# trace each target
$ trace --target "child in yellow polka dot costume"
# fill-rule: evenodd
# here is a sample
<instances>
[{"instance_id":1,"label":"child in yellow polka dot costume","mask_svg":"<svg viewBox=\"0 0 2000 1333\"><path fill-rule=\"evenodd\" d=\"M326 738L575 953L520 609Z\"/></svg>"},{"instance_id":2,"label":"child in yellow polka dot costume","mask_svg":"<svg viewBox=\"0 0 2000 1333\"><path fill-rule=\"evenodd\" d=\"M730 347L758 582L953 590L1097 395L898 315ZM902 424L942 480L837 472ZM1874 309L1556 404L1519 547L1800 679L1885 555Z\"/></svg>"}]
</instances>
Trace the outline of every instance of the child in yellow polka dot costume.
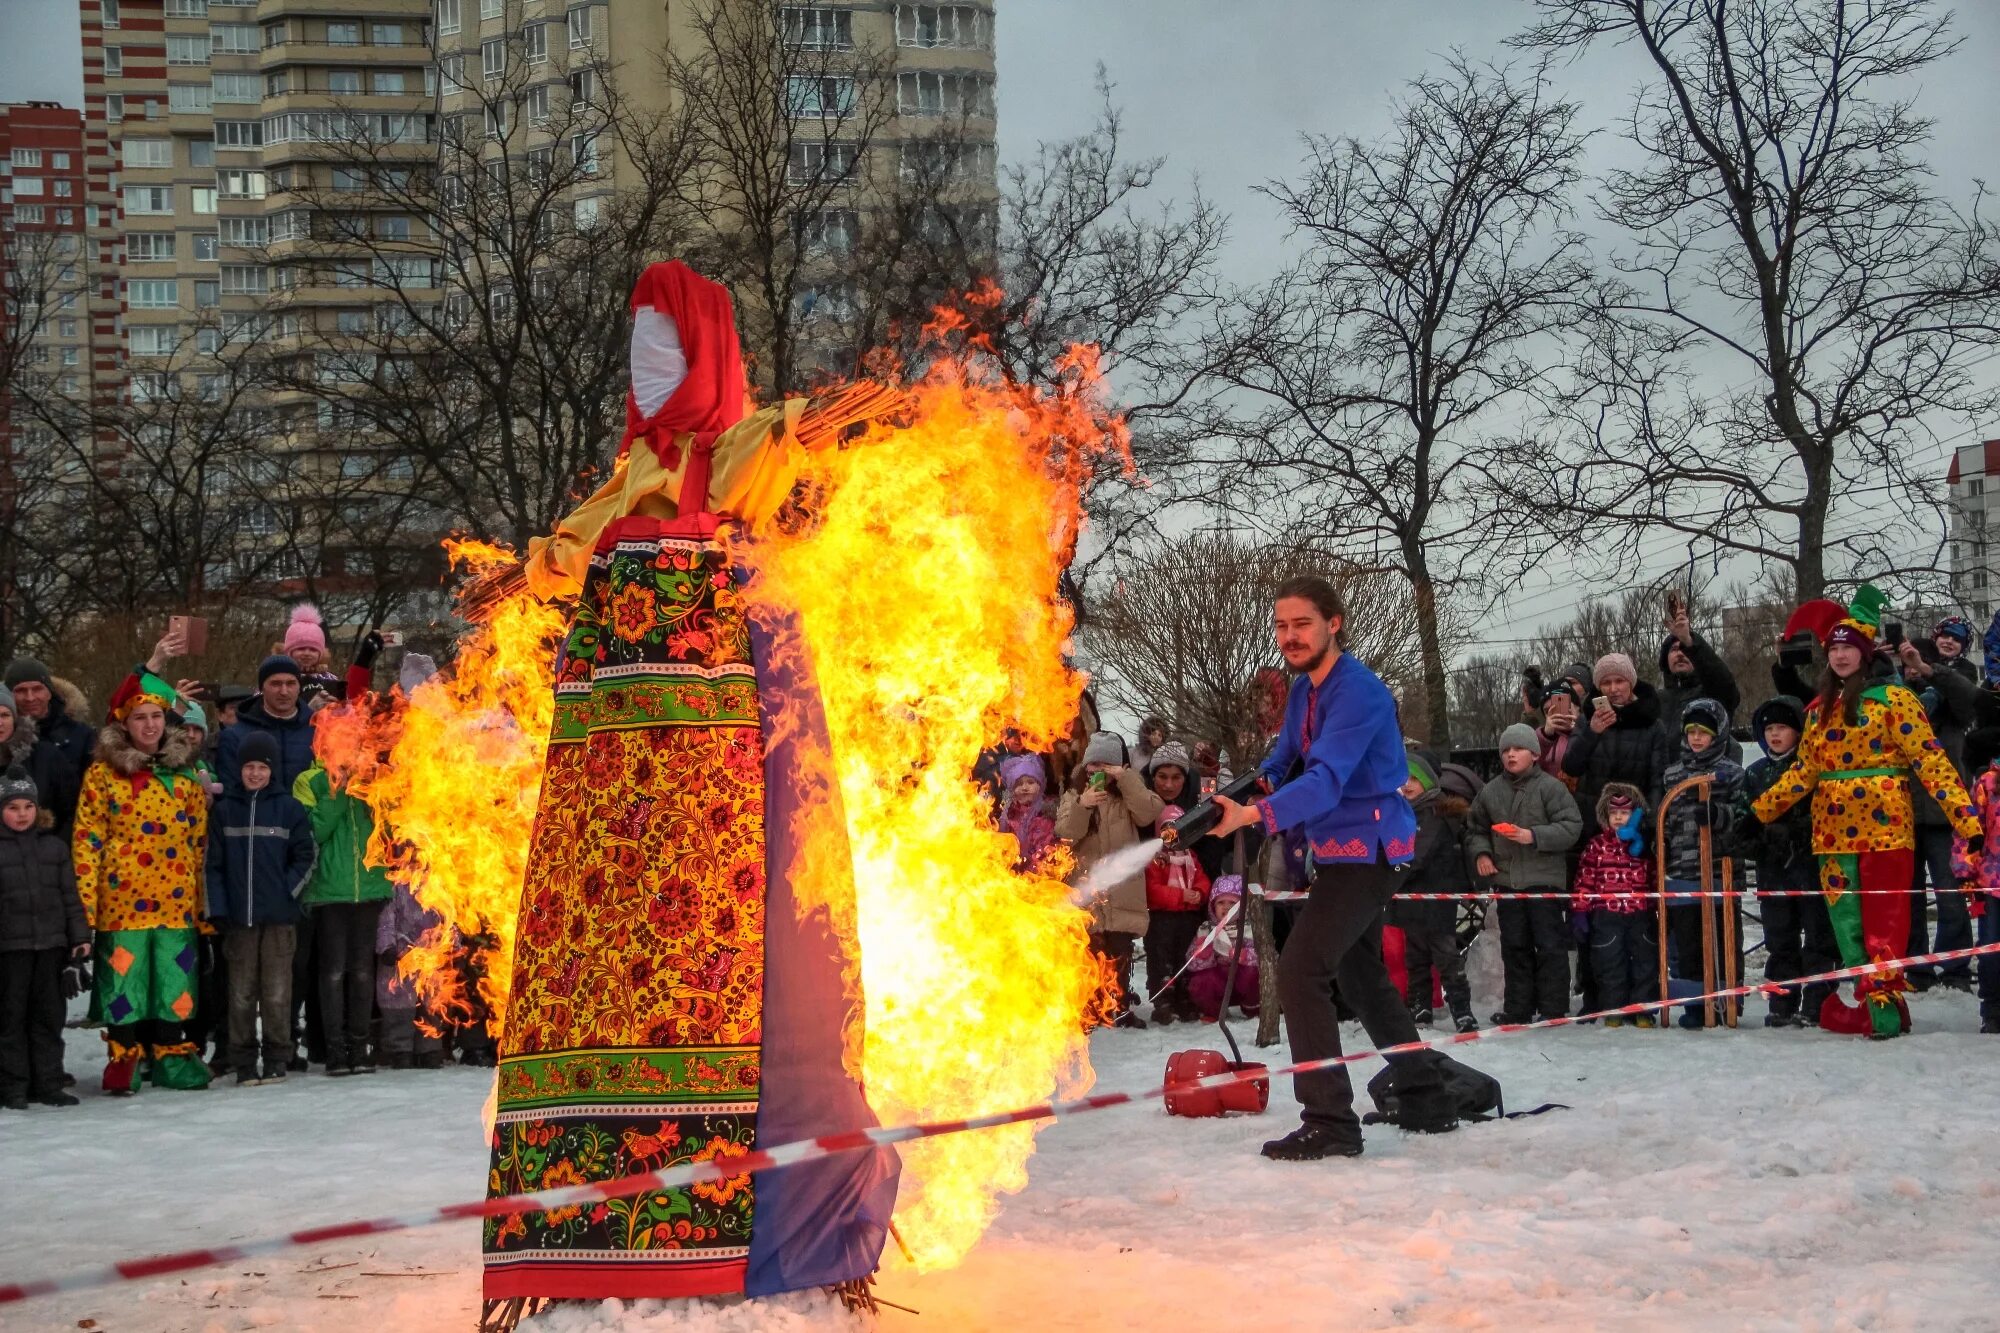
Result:
<instances>
[{"instance_id":1,"label":"child in yellow polka dot costume","mask_svg":"<svg viewBox=\"0 0 2000 1333\"><path fill-rule=\"evenodd\" d=\"M1794 614L1784 634L1813 630L1825 648L1828 666L1819 694L1809 706L1795 764L1751 806L1757 818L1769 823L1810 792L1814 849L1844 966L1900 958L1907 940L1910 904L1906 891L1911 883L1916 838L1909 782L1920 781L1961 835L1975 839L1982 831L1962 781L1934 735L1919 699L1899 684L1871 679L1869 661L1884 599L1877 589L1863 584L1851 609L1826 601L1807 603ZM1821 1008L1820 1024L1829 1030L1893 1037L1908 1030L1907 985L1899 968L1857 983L1856 996L1866 1007L1849 1006L1835 991Z\"/></svg>"}]
</instances>

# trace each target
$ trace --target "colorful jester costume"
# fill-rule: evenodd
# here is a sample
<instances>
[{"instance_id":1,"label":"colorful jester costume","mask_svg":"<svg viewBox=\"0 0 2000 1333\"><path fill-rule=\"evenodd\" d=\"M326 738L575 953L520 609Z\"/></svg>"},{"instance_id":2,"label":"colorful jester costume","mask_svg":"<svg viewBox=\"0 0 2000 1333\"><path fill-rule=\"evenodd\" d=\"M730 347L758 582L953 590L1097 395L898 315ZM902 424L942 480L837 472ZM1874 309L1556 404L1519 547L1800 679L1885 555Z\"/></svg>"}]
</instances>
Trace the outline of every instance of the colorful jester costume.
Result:
<instances>
[{"instance_id":1,"label":"colorful jester costume","mask_svg":"<svg viewBox=\"0 0 2000 1333\"><path fill-rule=\"evenodd\" d=\"M1920 781L1963 837L1977 835L1981 828L1959 775L1935 737L1919 699L1903 686L1886 681L1862 689L1852 720L1838 698L1829 710L1822 698L1810 704L1795 764L1753 803L1753 814L1768 823L1810 792L1814 851L1820 862L1821 883L1845 967L1901 958L1908 939L1916 830L1908 781ZM1908 1030L1907 984L1900 969L1856 983L1857 1009L1834 992L1824 1002L1818 1021L1827 1030L1891 1037ZM1850 608L1823 599L1800 606L1785 628L1785 638L1810 629L1824 646L1846 643L1863 651L1862 672L1867 672L1884 599L1878 589L1863 584Z\"/></svg>"},{"instance_id":2,"label":"colorful jester costume","mask_svg":"<svg viewBox=\"0 0 2000 1333\"><path fill-rule=\"evenodd\" d=\"M607 484L533 547L526 572L538 596L579 598L556 669L556 710L526 874L500 1065L489 1193L500 1195L745 1154L754 1147L874 1123L858 1084L842 1070L842 1027L852 1011L837 946L821 920L800 920L788 882L796 825L803 812L794 746L769 711L775 701L801 699L796 660L748 620L722 537L735 522L755 531L789 496L802 452L790 432L801 404L743 416L745 381L727 292L677 262L650 266L634 292L633 380L624 453ZM879 1263L899 1179L894 1153L874 1150L796 1168L575 1208L500 1217L486 1223L484 1284L491 1327L542 1298L748 1296L864 1280Z\"/></svg>"},{"instance_id":3,"label":"colorful jester costume","mask_svg":"<svg viewBox=\"0 0 2000 1333\"><path fill-rule=\"evenodd\" d=\"M195 765L196 749L186 729L170 726L153 755L138 750L124 724L145 703L173 712L179 699L166 683L146 672L128 677L110 700L110 721L98 737L96 760L84 775L73 834L73 856L80 895L95 930L93 1009L104 1020L109 1059L102 1080L107 1093L137 1092L141 1059L150 1056L152 1080L162 1086L186 1089L206 1088L210 1075L182 1028L195 1011L198 970L197 923L202 914L208 799Z\"/></svg>"}]
</instances>

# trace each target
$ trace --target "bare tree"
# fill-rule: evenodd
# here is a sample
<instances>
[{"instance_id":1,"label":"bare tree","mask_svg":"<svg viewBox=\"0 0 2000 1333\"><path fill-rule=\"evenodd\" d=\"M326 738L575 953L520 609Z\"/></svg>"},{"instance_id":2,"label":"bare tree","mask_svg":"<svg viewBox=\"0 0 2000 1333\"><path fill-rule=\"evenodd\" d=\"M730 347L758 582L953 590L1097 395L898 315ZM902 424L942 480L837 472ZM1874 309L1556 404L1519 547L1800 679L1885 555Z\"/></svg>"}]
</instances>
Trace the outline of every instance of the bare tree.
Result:
<instances>
[{"instance_id":1,"label":"bare tree","mask_svg":"<svg viewBox=\"0 0 2000 1333\"><path fill-rule=\"evenodd\" d=\"M1540 556L1531 532L1512 544L1499 540L1516 522L1487 479L1495 466L1520 467L1518 451L1494 448L1479 434L1535 406L1543 391L1538 362L1573 312L1588 278L1581 239L1566 226L1580 148L1575 106L1552 96L1543 68L1523 76L1454 59L1444 72L1415 80L1386 142L1310 137L1300 178L1266 187L1305 244L1302 259L1263 290L1249 294L1217 339L1215 379L1248 400L1226 404L1213 426L1226 451L1215 492L1272 522L1340 535L1340 554L1363 567L1392 571L1408 583L1423 651L1422 706L1436 744L1450 744L1450 705L1441 609L1462 588L1503 588Z\"/></svg>"},{"instance_id":2,"label":"bare tree","mask_svg":"<svg viewBox=\"0 0 2000 1333\"><path fill-rule=\"evenodd\" d=\"M1992 378L1973 373L2000 335L2000 235L1982 215L1983 187L1961 206L1938 196L1923 158L1932 124L1913 109L1919 81L1957 51L1945 10L1923 0L1537 0L1541 20L1519 41L1548 53L1584 53L1603 43L1636 47L1657 77L1639 93L1627 132L1646 160L1603 178L1598 211L1630 237L1591 354L1581 359L1571 415L1578 466L1542 471L1520 493L1524 503L1564 510L1630 555L1641 533L1668 529L1788 567L1801 597L1819 597L1833 577L1936 566L1935 477L1922 467L1936 414L1984 414L2000 403ZM1719 395L1698 390L1691 377L1697 360L1704 371L1744 379L1739 389ZM1839 500L1865 505L1869 521L1843 533L1830 522Z\"/></svg>"},{"instance_id":3,"label":"bare tree","mask_svg":"<svg viewBox=\"0 0 2000 1333\"><path fill-rule=\"evenodd\" d=\"M1273 591L1287 578L1310 573L1330 578L1346 600L1348 648L1396 688L1417 676L1419 654L1395 579L1356 571L1300 548L1262 546L1222 533L1145 546L1105 575L1110 587L1098 599L1098 615L1084 628L1083 646L1102 672L1096 684L1102 703L1138 716L1162 715L1176 735L1211 741L1226 748L1240 767L1261 760L1270 739L1258 725L1253 679L1260 668L1281 667L1270 620Z\"/></svg>"},{"instance_id":4,"label":"bare tree","mask_svg":"<svg viewBox=\"0 0 2000 1333\"><path fill-rule=\"evenodd\" d=\"M558 85L514 50L500 78L476 79L451 62L442 71L448 93L473 96L438 122L436 143L417 155L397 122L357 111L336 112L306 131L325 135L316 159L287 184L300 208L279 214L273 257L283 275L275 304L296 344L268 366L271 389L309 397L338 419L322 443L387 448L358 479L367 493L400 461L414 470L391 481L426 500L404 515L518 546L544 531L594 472L605 465L623 428L630 290L646 263L686 248L670 189L687 166L685 147L658 118L638 113L618 95L612 70L580 64ZM339 315L289 293L324 284L354 288L367 305Z\"/></svg>"}]
</instances>

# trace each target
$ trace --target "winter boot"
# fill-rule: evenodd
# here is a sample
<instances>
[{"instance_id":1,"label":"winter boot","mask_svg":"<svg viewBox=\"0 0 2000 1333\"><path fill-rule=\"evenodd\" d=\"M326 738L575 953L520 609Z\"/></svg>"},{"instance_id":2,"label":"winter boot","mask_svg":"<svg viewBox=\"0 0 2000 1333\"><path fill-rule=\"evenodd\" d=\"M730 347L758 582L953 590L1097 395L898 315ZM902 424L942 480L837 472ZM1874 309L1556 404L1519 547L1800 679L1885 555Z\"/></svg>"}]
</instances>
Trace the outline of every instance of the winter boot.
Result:
<instances>
[{"instance_id":1,"label":"winter boot","mask_svg":"<svg viewBox=\"0 0 2000 1333\"><path fill-rule=\"evenodd\" d=\"M1460 1033L1467 1033L1479 1031L1479 1025L1475 1016L1469 1011L1457 1013L1454 1017L1455 1028Z\"/></svg>"},{"instance_id":2,"label":"winter boot","mask_svg":"<svg viewBox=\"0 0 2000 1333\"><path fill-rule=\"evenodd\" d=\"M1431 1027L1435 1017L1434 1012L1429 1006L1413 1006L1411 1010L1411 1016L1414 1023L1420 1027Z\"/></svg>"},{"instance_id":3,"label":"winter boot","mask_svg":"<svg viewBox=\"0 0 2000 1333\"><path fill-rule=\"evenodd\" d=\"M1172 993L1168 991L1160 994L1152 999L1151 1021L1154 1026L1170 1026L1177 1021L1178 1016Z\"/></svg>"},{"instance_id":4,"label":"winter boot","mask_svg":"<svg viewBox=\"0 0 2000 1333\"><path fill-rule=\"evenodd\" d=\"M134 1096L140 1089L140 1061L145 1051L141 1046L109 1041L107 1045L108 1060L102 1075L102 1088L105 1093L116 1096Z\"/></svg>"},{"instance_id":5,"label":"winter boot","mask_svg":"<svg viewBox=\"0 0 2000 1333\"><path fill-rule=\"evenodd\" d=\"M154 1046L151 1051L152 1057L151 1080L160 1087L177 1090L203 1090L210 1085L211 1075L193 1042L183 1042Z\"/></svg>"},{"instance_id":6,"label":"winter boot","mask_svg":"<svg viewBox=\"0 0 2000 1333\"><path fill-rule=\"evenodd\" d=\"M1979 1031L1983 1034L2000 1034L2000 1016L1993 1016L1982 1019Z\"/></svg>"},{"instance_id":7,"label":"winter boot","mask_svg":"<svg viewBox=\"0 0 2000 1333\"><path fill-rule=\"evenodd\" d=\"M1282 1138L1264 1143L1261 1154L1273 1160L1288 1161L1302 1161L1319 1160L1330 1157L1359 1157L1364 1147L1358 1139L1349 1139L1323 1127L1303 1125Z\"/></svg>"},{"instance_id":8,"label":"winter boot","mask_svg":"<svg viewBox=\"0 0 2000 1333\"><path fill-rule=\"evenodd\" d=\"M73 1095L63 1090L57 1089L32 1098L38 1104L54 1107L67 1107L79 1105L79 1099Z\"/></svg>"}]
</instances>

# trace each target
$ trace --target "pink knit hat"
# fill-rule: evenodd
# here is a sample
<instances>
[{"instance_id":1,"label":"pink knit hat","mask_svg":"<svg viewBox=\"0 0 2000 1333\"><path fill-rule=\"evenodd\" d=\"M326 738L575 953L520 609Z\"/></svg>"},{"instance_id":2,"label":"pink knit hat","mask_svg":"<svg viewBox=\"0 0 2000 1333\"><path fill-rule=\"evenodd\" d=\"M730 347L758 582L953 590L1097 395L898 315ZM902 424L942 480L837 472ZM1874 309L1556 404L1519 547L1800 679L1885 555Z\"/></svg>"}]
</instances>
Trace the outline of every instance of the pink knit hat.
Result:
<instances>
[{"instance_id":1,"label":"pink knit hat","mask_svg":"<svg viewBox=\"0 0 2000 1333\"><path fill-rule=\"evenodd\" d=\"M1638 678L1632 658L1626 654L1614 652L1605 655L1596 662L1593 672L1593 684L1600 686L1607 677L1619 677L1636 683Z\"/></svg>"},{"instance_id":2,"label":"pink knit hat","mask_svg":"<svg viewBox=\"0 0 2000 1333\"><path fill-rule=\"evenodd\" d=\"M324 654L327 650L327 642L323 626L323 618L317 608L308 603L301 604L293 609L283 642L284 651L289 654L302 647L315 649Z\"/></svg>"}]
</instances>

